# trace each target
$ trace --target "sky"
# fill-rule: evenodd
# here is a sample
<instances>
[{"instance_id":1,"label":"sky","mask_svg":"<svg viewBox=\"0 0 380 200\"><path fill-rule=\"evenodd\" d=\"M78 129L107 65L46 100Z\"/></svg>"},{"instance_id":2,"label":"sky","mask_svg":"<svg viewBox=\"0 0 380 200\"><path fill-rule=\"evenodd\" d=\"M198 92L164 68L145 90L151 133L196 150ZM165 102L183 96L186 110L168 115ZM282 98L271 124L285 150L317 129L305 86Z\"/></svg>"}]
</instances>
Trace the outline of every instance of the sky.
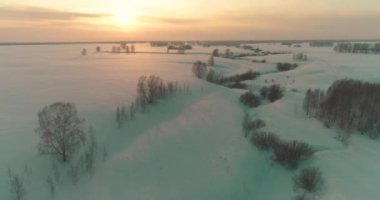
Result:
<instances>
[{"instance_id":1,"label":"sky","mask_svg":"<svg viewBox=\"0 0 380 200\"><path fill-rule=\"evenodd\" d=\"M0 42L34 42L57 41L98 41L121 40L272 40L315 39L380 39L380 0L222 0L82 0L0 0Z\"/></svg>"}]
</instances>

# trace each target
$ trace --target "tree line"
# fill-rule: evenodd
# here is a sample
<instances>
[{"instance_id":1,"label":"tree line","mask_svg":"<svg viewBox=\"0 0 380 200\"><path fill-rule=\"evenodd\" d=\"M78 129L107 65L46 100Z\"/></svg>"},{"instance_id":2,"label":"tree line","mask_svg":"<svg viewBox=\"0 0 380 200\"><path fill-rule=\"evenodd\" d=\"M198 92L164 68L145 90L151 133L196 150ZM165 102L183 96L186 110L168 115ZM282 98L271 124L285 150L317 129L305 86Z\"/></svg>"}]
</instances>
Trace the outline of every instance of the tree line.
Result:
<instances>
[{"instance_id":1,"label":"tree line","mask_svg":"<svg viewBox=\"0 0 380 200\"><path fill-rule=\"evenodd\" d=\"M365 134L372 138L377 138L380 133L380 84L363 82L358 80L344 79L335 81L327 90L326 92L319 89L309 89L306 93L303 104L303 108L307 115L314 117L322 121L327 127L336 126L345 131L346 132L358 131L363 134Z\"/></svg>"},{"instance_id":2,"label":"tree line","mask_svg":"<svg viewBox=\"0 0 380 200\"><path fill-rule=\"evenodd\" d=\"M376 53L376 54L380 53L380 43L371 44L369 43L339 43L334 47L334 51L342 53Z\"/></svg>"},{"instance_id":3,"label":"tree line","mask_svg":"<svg viewBox=\"0 0 380 200\"><path fill-rule=\"evenodd\" d=\"M141 76L137 83L137 96L135 100L127 108L123 105L117 107L116 112L116 120L119 128L121 127L125 121L133 120L135 117L137 112L144 112L152 105L156 104L160 100L165 99L171 96L178 94L190 94L190 89L188 85L181 85L176 81L171 81L165 82L161 77L154 75L149 76Z\"/></svg>"}]
</instances>

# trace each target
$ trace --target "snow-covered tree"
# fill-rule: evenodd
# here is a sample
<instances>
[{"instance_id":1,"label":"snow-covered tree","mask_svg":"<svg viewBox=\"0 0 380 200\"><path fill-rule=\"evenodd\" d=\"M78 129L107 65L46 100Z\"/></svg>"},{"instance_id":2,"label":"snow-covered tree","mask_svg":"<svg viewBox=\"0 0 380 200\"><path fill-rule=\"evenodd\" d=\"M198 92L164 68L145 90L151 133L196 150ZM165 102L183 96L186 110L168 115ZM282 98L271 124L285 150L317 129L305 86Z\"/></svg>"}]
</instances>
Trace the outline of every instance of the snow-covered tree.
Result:
<instances>
[{"instance_id":1,"label":"snow-covered tree","mask_svg":"<svg viewBox=\"0 0 380 200\"><path fill-rule=\"evenodd\" d=\"M208 65L210 66L214 66L215 64L214 57L215 56L211 55L208 61Z\"/></svg>"},{"instance_id":2,"label":"snow-covered tree","mask_svg":"<svg viewBox=\"0 0 380 200\"><path fill-rule=\"evenodd\" d=\"M39 152L43 154L52 154L57 156L61 158L63 162L68 161L72 155L77 149L79 146L85 142L86 137L84 129L84 119L80 118L78 114L77 110L74 104L61 102L57 102L43 108L38 114L39 126L36 130L36 132L40 137L40 142L38 146Z\"/></svg>"}]
</instances>

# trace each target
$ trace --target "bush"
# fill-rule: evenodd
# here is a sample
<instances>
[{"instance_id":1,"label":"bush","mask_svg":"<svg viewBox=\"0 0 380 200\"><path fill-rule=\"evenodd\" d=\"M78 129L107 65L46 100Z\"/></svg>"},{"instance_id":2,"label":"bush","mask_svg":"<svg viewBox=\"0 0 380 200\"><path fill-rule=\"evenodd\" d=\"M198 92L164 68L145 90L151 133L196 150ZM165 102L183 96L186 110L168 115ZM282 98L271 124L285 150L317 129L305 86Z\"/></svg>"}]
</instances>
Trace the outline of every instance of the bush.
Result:
<instances>
[{"instance_id":1,"label":"bush","mask_svg":"<svg viewBox=\"0 0 380 200\"><path fill-rule=\"evenodd\" d=\"M13 200L20 200L25 199L26 191L24 185L24 184L21 179L20 179L18 175L14 174L13 173L9 168L8 170L9 181L10 187L10 193Z\"/></svg>"},{"instance_id":2,"label":"bush","mask_svg":"<svg viewBox=\"0 0 380 200\"><path fill-rule=\"evenodd\" d=\"M280 71L286 71L291 70L299 66L297 64L285 63L277 63L277 69Z\"/></svg>"},{"instance_id":3,"label":"bush","mask_svg":"<svg viewBox=\"0 0 380 200\"><path fill-rule=\"evenodd\" d=\"M261 103L261 99L257 96L251 92L250 91L245 93L240 96L240 100L243 104L248 106L249 107L258 107Z\"/></svg>"},{"instance_id":4,"label":"bush","mask_svg":"<svg viewBox=\"0 0 380 200\"><path fill-rule=\"evenodd\" d=\"M269 86L268 90L267 97L270 102L274 102L279 99L283 97L283 93L284 91L279 84L275 84L270 86Z\"/></svg>"},{"instance_id":5,"label":"bush","mask_svg":"<svg viewBox=\"0 0 380 200\"><path fill-rule=\"evenodd\" d=\"M253 72L252 70L250 70L246 72L241 74L238 74L228 77L221 78L219 82L221 83L219 84L223 84L231 82L239 82L247 80L252 80L259 76L261 74L257 72Z\"/></svg>"},{"instance_id":6,"label":"bush","mask_svg":"<svg viewBox=\"0 0 380 200\"><path fill-rule=\"evenodd\" d=\"M297 195L294 199L295 200L316 200L314 198L309 196L306 194L299 194L301 195Z\"/></svg>"},{"instance_id":7,"label":"bush","mask_svg":"<svg viewBox=\"0 0 380 200\"><path fill-rule=\"evenodd\" d=\"M293 178L294 186L294 187L296 190L300 189L309 193L313 193L317 191L321 186L323 181L321 172L320 171L318 168L308 168L310 169L305 169L301 171L298 175Z\"/></svg>"},{"instance_id":8,"label":"bush","mask_svg":"<svg viewBox=\"0 0 380 200\"><path fill-rule=\"evenodd\" d=\"M237 82L235 82L235 83L227 85L226 86L230 88L237 89L246 89L247 87L247 85L243 83Z\"/></svg>"},{"instance_id":9,"label":"bush","mask_svg":"<svg viewBox=\"0 0 380 200\"><path fill-rule=\"evenodd\" d=\"M211 68L207 74L206 79L208 82L215 83L220 83L218 82L222 79L222 75L221 75L213 70Z\"/></svg>"},{"instance_id":10,"label":"bush","mask_svg":"<svg viewBox=\"0 0 380 200\"><path fill-rule=\"evenodd\" d=\"M258 149L265 150L273 149L277 144L280 140L277 134L272 133L268 132L261 132L253 135L253 136L251 139L252 144L256 146Z\"/></svg>"},{"instance_id":11,"label":"bush","mask_svg":"<svg viewBox=\"0 0 380 200\"><path fill-rule=\"evenodd\" d=\"M192 70L195 76L199 78L203 78L206 74L207 72L207 67L206 63L204 63L200 61L196 61L193 65L193 66Z\"/></svg>"},{"instance_id":12,"label":"bush","mask_svg":"<svg viewBox=\"0 0 380 200\"><path fill-rule=\"evenodd\" d=\"M296 169L298 165L300 160L306 159L312 155L313 153L312 149L311 149L307 143L300 141L291 141L289 142L280 142L275 146L274 151L274 161L275 161L290 169Z\"/></svg>"},{"instance_id":13,"label":"bush","mask_svg":"<svg viewBox=\"0 0 380 200\"><path fill-rule=\"evenodd\" d=\"M264 59L262 60L252 60L253 63L266 63L266 60Z\"/></svg>"},{"instance_id":14,"label":"bush","mask_svg":"<svg viewBox=\"0 0 380 200\"><path fill-rule=\"evenodd\" d=\"M255 120L251 122L250 123L250 129L253 130L257 130L257 129L265 127L266 125L265 121L264 121L260 119L256 120Z\"/></svg>"},{"instance_id":15,"label":"bush","mask_svg":"<svg viewBox=\"0 0 380 200\"><path fill-rule=\"evenodd\" d=\"M260 89L260 93L263 98L267 98L269 92L269 88L266 86L265 86Z\"/></svg>"},{"instance_id":16,"label":"bush","mask_svg":"<svg viewBox=\"0 0 380 200\"><path fill-rule=\"evenodd\" d=\"M252 118L246 113L243 119L242 125L244 133L245 133L245 137L247 137L249 133L249 132L254 131L258 129L266 126L266 125L265 121L259 119L257 120L252 120Z\"/></svg>"}]
</instances>

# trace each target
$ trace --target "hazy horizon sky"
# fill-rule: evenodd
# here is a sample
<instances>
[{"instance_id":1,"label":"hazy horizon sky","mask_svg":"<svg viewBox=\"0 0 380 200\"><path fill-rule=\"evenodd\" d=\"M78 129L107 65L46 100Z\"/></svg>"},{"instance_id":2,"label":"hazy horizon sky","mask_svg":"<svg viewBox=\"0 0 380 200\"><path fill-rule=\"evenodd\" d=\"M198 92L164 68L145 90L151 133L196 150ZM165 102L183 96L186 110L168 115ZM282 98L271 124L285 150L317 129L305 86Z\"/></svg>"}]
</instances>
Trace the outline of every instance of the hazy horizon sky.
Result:
<instances>
[{"instance_id":1,"label":"hazy horizon sky","mask_svg":"<svg viewBox=\"0 0 380 200\"><path fill-rule=\"evenodd\" d=\"M296 39L380 39L380 0L280 0L232 0L228 1L210 0L137 0L133 1L125 0L6 0L0 0L0 42L13 42L20 41L24 42L41 41L81 41L104 40L221 40L236 39L253 40Z\"/></svg>"}]
</instances>

